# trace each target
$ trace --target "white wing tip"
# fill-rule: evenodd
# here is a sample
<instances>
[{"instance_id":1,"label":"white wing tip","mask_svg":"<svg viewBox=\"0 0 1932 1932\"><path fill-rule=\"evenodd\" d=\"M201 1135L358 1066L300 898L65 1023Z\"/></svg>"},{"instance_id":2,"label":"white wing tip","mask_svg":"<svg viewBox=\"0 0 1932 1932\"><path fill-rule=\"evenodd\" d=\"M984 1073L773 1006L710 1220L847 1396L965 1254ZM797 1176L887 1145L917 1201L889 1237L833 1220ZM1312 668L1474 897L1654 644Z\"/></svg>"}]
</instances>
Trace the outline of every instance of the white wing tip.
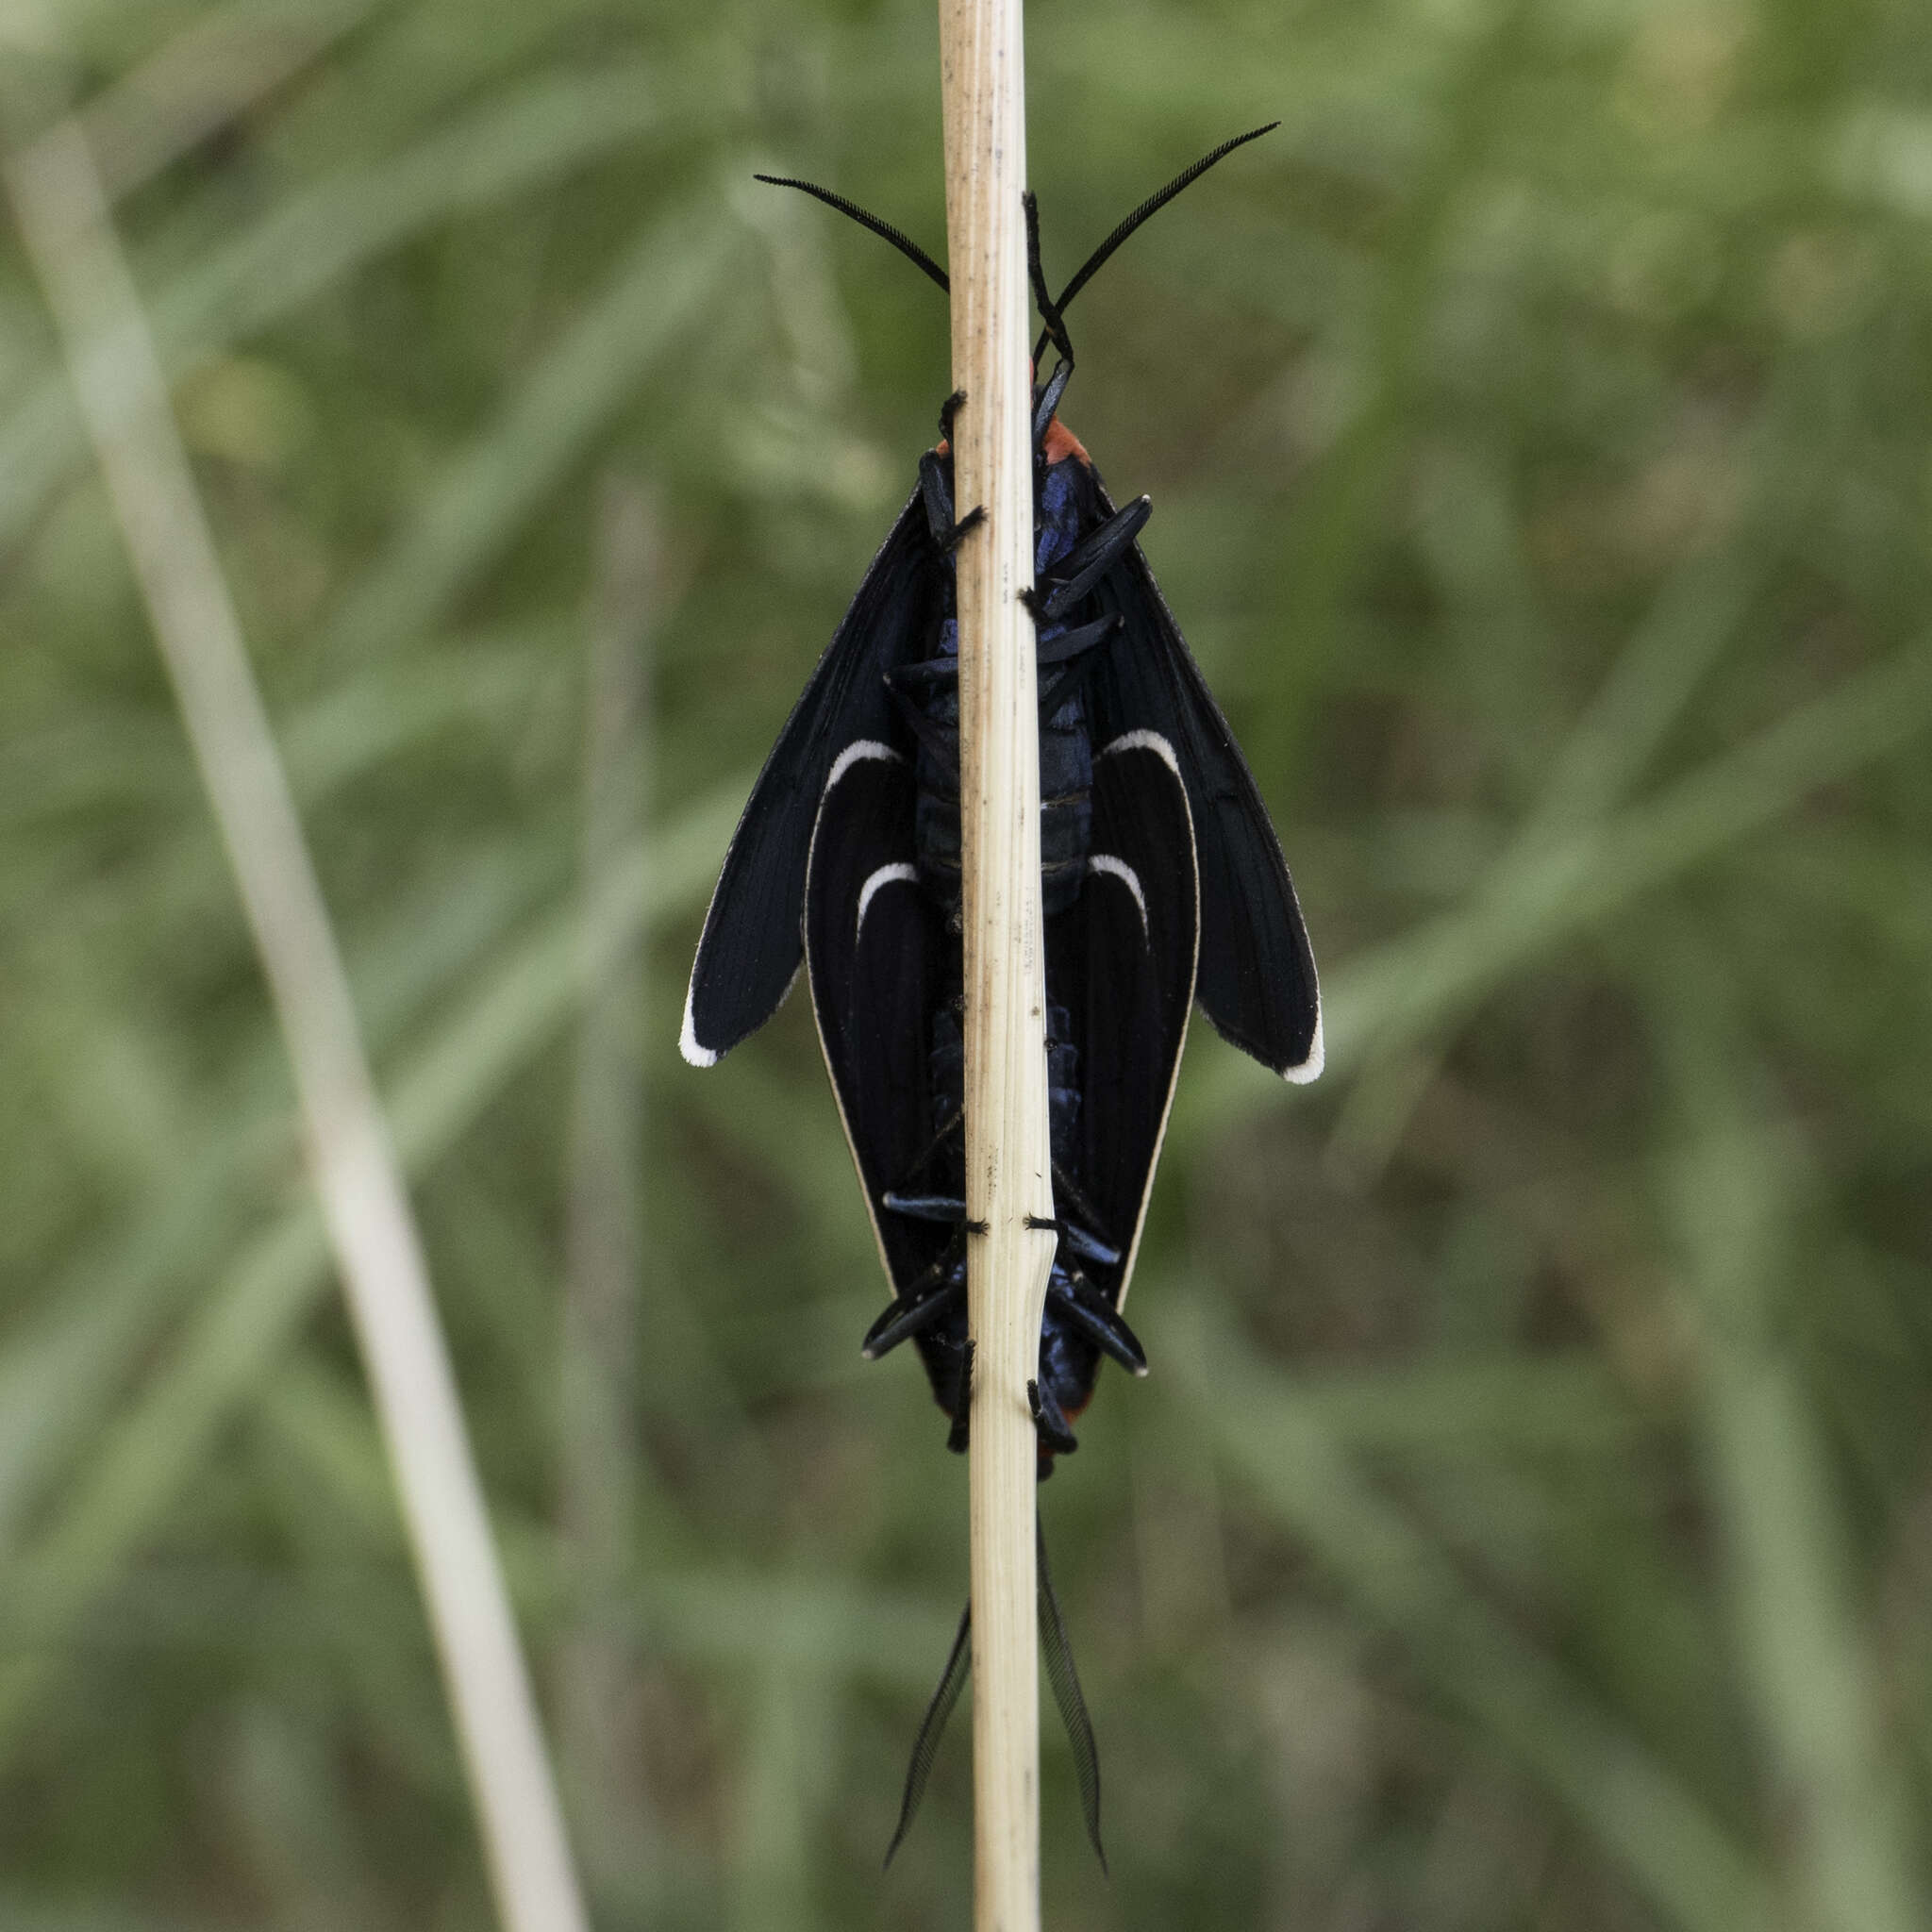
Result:
<instances>
[{"instance_id":1,"label":"white wing tip","mask_svg":"<svg viewBox=\"0 0 1932 1932\"><path fill-rule=\"evenodd\" d=\"M687 994L679 1043L682 1056L687 1062L697 1068L708 1068L718 1062L719 1054L703 1046L698 1041L695 1034L692 1008L694 983Z\"/></svg>"},{"instance_id":2,"label":"white wing tip","mask_svg":"<svg viewBox=\"0 0 1932 1932\"><path fill-rule=\"evenodd\" d=\"M1325 1057L1324 1039L1321 1015L1318 1008L1315 1028L1307 1058L1298 1065L1282 1070L1282 1077L1291 1084L1303 1085L1311 1083L1320 1076L1324 1069Z\"/></svg>"}]
</instances>

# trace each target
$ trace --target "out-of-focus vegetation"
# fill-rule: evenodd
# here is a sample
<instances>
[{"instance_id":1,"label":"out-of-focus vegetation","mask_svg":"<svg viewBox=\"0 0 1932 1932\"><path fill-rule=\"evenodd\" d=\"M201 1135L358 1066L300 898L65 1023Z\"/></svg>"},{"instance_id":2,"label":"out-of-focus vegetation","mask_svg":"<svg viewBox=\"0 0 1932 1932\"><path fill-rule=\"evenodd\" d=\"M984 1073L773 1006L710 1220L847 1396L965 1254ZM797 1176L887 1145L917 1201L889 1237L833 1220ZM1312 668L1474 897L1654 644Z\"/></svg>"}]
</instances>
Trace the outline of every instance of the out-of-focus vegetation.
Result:
<instances>
[{"instance_id":1,"label":"out-of-focus vegetation","mask_svg":"<svg viewBox=\"0 0 1932 1932\"><path fill-rule=\"evenodd\" d=\"M1081 1844L1067 1753L1046 1740L1047 1915L1053 1926L1898 1932L1932 1922L1932 27L1898 0L1057 4L1031 21L1032 172L1059 275L1140 196L1225 133L1284 120L1136 240L1074 311L1081 366L1064 410L1117 489L1153 494L1149 556L1251 755L1296 872L1329 997L1330 1072L1312 1091L1283 1090L1196 1027L1133 1304L1154 1377L1109 1376L1042 1504L1104 1755L1111 1884ZM803 1002L708 1075L675 1052L685 972L715 864L752 774L905 491L948 384L943 304L888 250L751 170L808 174L943 243L932 8L376 0L54 0L6 46L14 142L62 84L85 106L330 897L415 1195L602 1926L963 1926L971 1881L964 1724L893 1873L878 1877L907 1746L964 1592L964 1478L910 1359L862 1369L856 1343L885 1292ZM0 1917L28 1927L474 1927L490 1916L470 1812L373 1422L297 1160L285 1066L247 937L29 272L9 235L0 291Z\"/></svg>"}]
</instances>

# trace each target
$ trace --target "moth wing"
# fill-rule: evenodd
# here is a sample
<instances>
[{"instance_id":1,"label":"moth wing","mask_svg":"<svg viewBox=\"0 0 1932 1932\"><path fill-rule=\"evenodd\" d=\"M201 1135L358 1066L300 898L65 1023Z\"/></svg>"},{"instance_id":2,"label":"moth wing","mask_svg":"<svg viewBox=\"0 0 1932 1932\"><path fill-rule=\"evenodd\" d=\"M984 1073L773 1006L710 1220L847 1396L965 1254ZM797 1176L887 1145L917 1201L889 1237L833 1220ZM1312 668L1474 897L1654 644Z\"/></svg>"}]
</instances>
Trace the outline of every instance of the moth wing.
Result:
<instances>
[{"instance_id":1,"label":"moth wing","mask_svg":"<svg viewBox=\"0 0 1932 1932\"><path fill-rule=\"evenodd\" d=\"M1140 730L1153 731L1170 742L1188 786L1198 870L1200 929L1196 996L1218 1032L1291 1082L1309 1082L1321 1073L1324 1052L1318 981L1307 934L1282 850L1247 762L1188 647L1138 543L1097 590L1102 607L1122 618L1124 632L1109 643L1092 682L1099 740ZM1102 517L1114 508L1095 480L1094 489Z\"/></svg>"},{"instance_id":2,"label":"moth wing","mask_svg":"<svg viewBox=\"0 0 1932 1932\"><path fill-rule=\"evenodd\" d=\"M806 871L814 823L834 762L855 741L894 742L899 734L882 681L884 671L916 652L943 566L931 539L922 501L916 491L886 539L763 766L733 836L709 907L690 981L680 1044L687 1060L707 1067L763 1024L782 1001L799 969Z\"/></svg>"},{"instance_id":3,"label":"moth wing","mask_svg":"<svg viewBox=\"0 0 1932 1932\"><path fill-rule=\"evenodd\" d=\"M1185 1037L1197 966L1198 898L1191 809L1176 754L1164 737L1141 729L1101 746L1094 760L1092 830L1088 874L1076 901L1048 927L1048 996L1067 1010L1081 1091L1073 1179L1097 1215L1102 1238L1122 1252L1113 1267L1082 1260L1081 1268L1118 1308L1131 1274Z\"/></svg>"},{"instance_id":4,"label":"moth wing","mask_svg":"<svg viewBox=\"0 0 1932 1932\"><path fill-rule=\"evenodd\" d=\"M892 1188L933 1189L920 1163L932 1143L934 1123L930 1051L933 1009L947 995L946 941L942 917L918 881L914 866L914 771L908 758L863 741L837 761L819 808L810 846L805 902L806 968L820 1040L884 1266L897 1294L932 1266L948 1244L951 1228L883 1210L880 1198Z\"/></svg>"}]
</instances>

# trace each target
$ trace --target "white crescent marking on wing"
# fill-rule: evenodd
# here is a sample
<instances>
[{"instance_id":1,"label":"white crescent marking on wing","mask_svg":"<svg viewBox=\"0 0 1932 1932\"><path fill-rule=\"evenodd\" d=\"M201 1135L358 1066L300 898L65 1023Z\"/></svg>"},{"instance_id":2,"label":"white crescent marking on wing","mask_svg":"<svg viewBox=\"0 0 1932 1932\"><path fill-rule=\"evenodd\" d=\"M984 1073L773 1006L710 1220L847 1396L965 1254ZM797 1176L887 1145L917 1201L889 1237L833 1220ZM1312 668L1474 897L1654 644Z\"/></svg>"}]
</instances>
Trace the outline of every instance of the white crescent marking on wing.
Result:
<instances>
[{"instance_id":1,"label":"white crescent marking on wing","mask_svg":"<svg viewBox=\"0 0 1932 1932\"><path fill-rule=\"evenodd\" d=\"M872 900L879 890L893 882L916 882L917 873L915 865L905 862L895 862L876 869L864 882L858 899L854 933L855 949L862 933L863 924Z\"/></svg>"},{"instance_id":2,"label":"white crescent marking on wing","mask_svg":"<svg viewBox=\"0 0 1932 1932\"><path fill-rule=\"evenodd\" d=\"M1126 750L1151 750L1163 760L1177 777L1181 775L1177 758L1170 741L1161 734L1148 729L1135 729L1123 734L1104 747L1099 756L1105 758Z\"/></svg>"},{"instance_id":3,"label":"white crescent marking on wing","mask_svg":"<svg viewBox=\"0 0 1932 1932\"><path fill-rule=\"evenodd\" d=\"M1091 854L1088 862L1089 873L1113 876L1124 882L1131 893L1140 914L1144 944L1149 937L1149 916L1141 884L1134 869L1120 858L1108 854Z\"/></svg>"},{"instance_id":4,"label":"white crescent marking on wing","mask_svg":"<svg viewBox=\"0 0 1932 1932\"><path fill-rule=\"evenodd\" d=\"M696 1037L692 1007L695 993L696 961L688 989L679 1041L681 1056L692 1066L705 1069L716 1064L721 1054L703 1045ZM902 755L880 741L858 740L846 747L837 758L828 774L824 790L826 793L856 762L866 759L903 761ZM799 975L795 972L778 1004L782 1005ZM710 910L707 909L706 933L709 931ZM701 936L699 958L703 957L703 940ZM714 886L713 908L717 890Z\"/></svg>"},{"instance_id":5,"label":"white crescent marking on wing","mask_svg":"<svg viewBox=\"0 0 1932 1932\"><path fill-rule=\"evenodd\" d=\"M1178 762L1170 741L1163 735L1145 729L1136 729L1121 735L1104 748L1101 757L1130 750L1152 750L1179 776ZM1325 1055L1324 1041L1318 996L1316 1024L1307 1058L1299 1065L1282 1070L1282 1077L1292 1084L1307 1084L1315 1080L1324 1071ZM1103 863L1097 857L1091 863L1097 867ZM1145 922L1144 901L1142 907L1143 926Z\"/></svg>"},{"instance_id":6,"label":"white crescent marking on wing","mask_svg":"<svg viewBox=\"0 0 1932 1932\"><path fill-rule=\"evenodd\" d=\"M880 741L859 740L854 741L840 753L829 772L824 790L828 792L856 762L865 759L903 761L902 755Z\"/></svg>"}]
</instances>

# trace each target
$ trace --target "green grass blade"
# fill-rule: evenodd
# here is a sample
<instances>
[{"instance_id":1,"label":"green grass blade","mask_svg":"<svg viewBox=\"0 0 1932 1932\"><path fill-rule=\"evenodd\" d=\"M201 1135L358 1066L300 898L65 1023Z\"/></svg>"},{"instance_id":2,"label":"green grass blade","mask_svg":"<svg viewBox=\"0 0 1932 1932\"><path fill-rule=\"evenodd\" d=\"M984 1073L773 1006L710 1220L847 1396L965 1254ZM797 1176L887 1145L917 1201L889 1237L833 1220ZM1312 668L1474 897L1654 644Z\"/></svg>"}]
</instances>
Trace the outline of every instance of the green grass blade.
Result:
<instances>
[{"instance_id":1,"label":"green grass blade","mask_svg":"<svg viewBox=\"0 0 1932 1932\"><path fill-rule=\"evenodd\" d=\"M1706 961L1684 958L1681 946L1664 956L1675 970L1658 977L1653 995L1690 1141L1660 1164L1660 1188L1682 1251L1682 1293L1696 1342L1693 1386L1742 1685L1769 1754L1768 1808L1787 1824L1788 1857L1807 1924L1826 1932L1910 1932L1932 1899L1920 1886L1897 1767L1889 1760L1874 1641L1857 1607L1859 1586L1852 1538L1816 1409L1807 1391L1779 1306L1794 1290L1792 1259L1805 1252L1793 1214L1807 1193L1770 1086L1738 1064L1738 1042L1722 1011L1726 998Z\"/></svg>"},{"instance_id":2,"label":"green grass blade","mask_svg":"<svg viewBox=\"0 0 1932 1932\"><path fill-rule=\"evenodd\" d=\"M499 421L450 463L410 525L373 567L325 628L323 652L356 657L379 643L392 646L423 631L558 483L681 333L707 312L733 252L731 231L708 206L657 222L624 258L606 291L587 307L515 392Z\"/></svg>"},{"instance_id":3,"label":"green grass blade","mask_svg":"<svg viewBox=\"0 0 1932 1932\"><path fill-rule=\"evenodd\" d=\"M164 369L175 380L232 343L248 339L296 311L369 261L458 215L484 208L562 175L661 126L664 118L655 68L627 67L604 75L567 74L524 84L395 157L354 165L295 192L216 254L154 292L150 309ZM0 430L0 545L17 541L54 490L85 462L86 437L63 379L51 375L16 407Z\"/></svg>"},{"instance_id":4,"label":"green grass blade","mask_svg":"<svg viewBox=\"0 0 1932 1932\"><path fill-rule=\"evenodd\" d=\"M1437 1697L1464 1713L1547 1787L1673 1923L1690 1932L1724 1932L1772 1924L1770 1888L1752 1857L1639 1740L1589 1700L1463 1581L1453 1563L1370 1485L1316 1414L1209 1316L1177 1307L1164 1324L1161 1374L1172 1372L1197 1422L1271 1514L1341 1583L1358 1612L1396 1634Z\"/></svg>"},{"instance_id":5,"label":"green grass blade","mask_svg":"<svg viewBox=\"0 0 1932 1932\"><path fill-rule=\"evenodd\" d=\"M1371 1048L1380 1054L1408 1043L1464 1014L1551 949L1783 817L1815 791L1911 743L1932 722L1932 648L1923 643L1902 650L1648 801L1567 839L1521 851L1499 863L1467 905L1347 961L1325 976L1324 998L1329 1068L1346 1074ZM1208 1076L1181 1091L1187 1121L1212 1118L1233 1103L1240 1081L1250 1095L1261 1090L1233 1056L1221 1056Z\"/></svg>"},{"instance_id":6,"label":"green grass blade","mask_svg":"<svg viewBox=\"0 0 1932 1932\"><path fill-rule=\"evenodd\" d=\"M165 1362L104 1440L50 1527L25 1557L12 1580L33 1603L38 1626L58 1628L108 1585L211 1449L221 1427L287 1346L328 1287L328 1258L318 1209L306 1196L255 1240L222 1275ZM391 1083L389 1110L399 1156L411 1177L422 1174L450 1147L518 1067L551 1040L607 961L641 932L696 905L708 886L746 789L741 778L722 787L614 871L586 919L571 907L558 913L507 960ZM0 1661L0 1759L17 1744L33 1698L58 1657L38 1646Z\"/></svg>"}]
</instances>

